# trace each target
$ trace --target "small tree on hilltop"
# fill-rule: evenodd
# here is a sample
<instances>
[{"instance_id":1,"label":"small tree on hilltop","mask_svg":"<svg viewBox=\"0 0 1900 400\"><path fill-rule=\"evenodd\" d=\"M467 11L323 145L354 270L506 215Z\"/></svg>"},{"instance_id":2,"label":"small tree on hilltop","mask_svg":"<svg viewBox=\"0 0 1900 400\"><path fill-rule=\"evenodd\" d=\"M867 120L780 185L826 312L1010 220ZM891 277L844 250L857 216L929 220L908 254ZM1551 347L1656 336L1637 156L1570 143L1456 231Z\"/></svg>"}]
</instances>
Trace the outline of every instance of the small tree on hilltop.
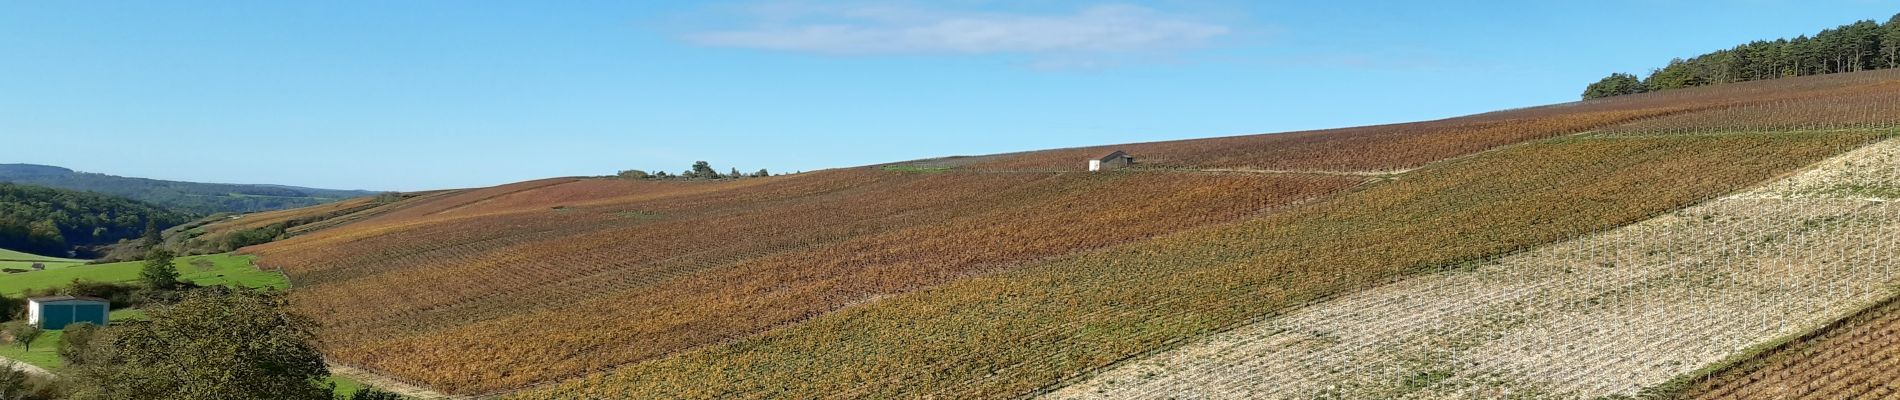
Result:
<instances>
[{"instance_id":1,"label":"small tree on hilltop","mask_svg":"<svg viewBox=\"0 0 1900 400\"><path fill-rule=\"evenodd\" d=\"M170 290L177 287L179 274L174 264L174 256L171 252L161 249L152 249L148 254L141 270L140 279L151 288L163 290Z\"/></svg>"},{"instance_id":2,"label":"small tree on hilltop","mask_svg":"<svg viewBox=\"0 0 1900 400\"><path fill-rule=\"evenodd\" d=\"M644 171L636 169L632 169L628 170L624 170L617 173L617 177L628 179L646 179L650 177L648 173Z\"/></svg>"},{"instance_id":3,"label":"small tree on hilltop","mask_svg":"<svg viewBox=\"0 0 1900 400\"><path fill-rule=\"evenodd\" d=\"M705 161L696 161L687 176L688 178L713 179L719 177L719 173Z\"/></svg>"}]
</instances>

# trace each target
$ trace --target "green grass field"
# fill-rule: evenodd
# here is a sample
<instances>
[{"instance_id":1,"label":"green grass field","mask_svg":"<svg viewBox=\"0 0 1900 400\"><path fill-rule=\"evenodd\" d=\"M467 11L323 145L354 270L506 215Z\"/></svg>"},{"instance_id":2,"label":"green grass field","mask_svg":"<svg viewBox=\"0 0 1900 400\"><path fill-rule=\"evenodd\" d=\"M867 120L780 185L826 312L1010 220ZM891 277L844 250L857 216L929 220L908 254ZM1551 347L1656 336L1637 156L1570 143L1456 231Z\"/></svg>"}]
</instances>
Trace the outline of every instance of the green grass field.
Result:
<instances>
[{"instance_id":1,"label":"green grass field","mask_svg":"<svg viewBox=\"0 0 1900 400\"><path fill-rule=\"evenodd\" d=\"M9 297L19 297L25 290L64 286L76 279L105 282L127 282L137 280L139 265L135 262L92 265L82 265L39 271L0 275L0 294Z\"/></svg>"},{"instance_id":2,"label":"green grass field","mask_svg":"<svg viewBox=\"0 0 1900 400\"><path fill-rule=\"evenodd\" d=\"M204 286L218 285L257 288L286 289L289 285L287 278L277 271L267 271L256 268L253 263L254 256L226 254L180 257L176 264L181 276L181 280L192 282ZM138 262L132 262L134 268L138 267Z\"/></svg>"},{"instance_id":3,"label":"green grass field","mask_svg":"<svg viewBox=\"0 0 1900 400\"><path fill-rule=\"evenodd\" d=\"M223 285L282 289L288 287L288 281L279 272L259 270L252 266L252 257L227 254L208 255L180 257L175 262L181 279L201 285ZM17 297L26 290L62 286L76 279L104 282L135 282L142 266L140 261L125 262L93 265L76 265L39 271L0 275L0 295Z\"/></svg>"},{"instance_id":4,"label":"green grass field","mask_svg":"<svg viewBox=\"0 0 1900 400\"><path fill-rule=\"evenodd\" d=\"M57 330L47 331L33 342L30 351L16 343L9 343L0 347L0 357L8 358L50 370L60 365L60 359L56 351L62 332Z\"/></svg>"},{"instance_id":5,"label":"green grass field","mask_svg":"<svg viewBox=\"0 0 1900 400\"><path fill-rule=\"evenodd\" d=\"M334 393L341 395L348 395L365 386L360 382L347 377L332 375L325 381L334 384Z\"/></svg>"},{"instance_id":6,"label":"green grass field","mask_svg":"<svg viewBox=\"0 0 1900 400\"><path fill-rule=\"evenodd\" d=\"M0 249L0 261L31 261L54 262L63 262L82 263L87 260L70 259L37 255L10 250L4 249Z\"/></svg>"},{"instance_id":7,"label":"green grass field","mask_svg":"<svg viewBox=\"0 0 1900 400\"><path fill-rule=\"evenodd\" d=\"M37 255L4 249L0 249L0 268L29 269L33 263L42 263L50 269L55 269L84 264L86 260L60 258Z\"/></svg>"},{"instance_id":8,"label":"green grass field","mask_svg":"<svg viewBox=\"0 0 1900 400\"><path fill-rule=\"evenodd\" d=\"M175 262L182 280L206 286L221 285L283 289L289 285L283 275L273 271L261 271L251 266L251 256L239 256L228 254L181 257ZM141 262L128 262L79 266L16 274L0 275L0 293L10 296L17 296L26 289L52 287L64 285L75 279L109 282L127 282L137 280ZM16 344L0 345L0 357L6 357L49 369L57 368L60 363L56 350L62 332L54 329L35 340L30 352ZM144 311L137 309L119 309L111 312L109 319L113 321L145 319Z\"/></svg>"},{"instance_id":9,"label":"green grass field","mask_svg":"<svg viewBox=\"0 0 1900 400\"><path fill-rule=\"evenodd\" d=\"M145 320L145 314L143 310L134 308L126 308L124 309L114 310L109 313L109 321L115 321Z\"/></svg>"},{"instance_id":10,"label":"green grass field","mask_svg":"<svg viewBox=\"0 0 1900 400\"><path fill-rule=\"evenodd\" d=\"M59 330L49 330L34 341L30 351L15 343L0 345L0 357L17 360L49 370L57 368L61 363L57 351L57 347L63 332ZM143 312L135 309L123 309L112 311L108 318L113 322L144 318Z\"/></svg>"},{"instance_id":11,"label":"green grass field","mask_svg":"<svg viewBox=\"0 0 1900 400\"><path fill-rule=\"evenodd\" d=\"M25 270L32 271L31 266L36 263L43 264L49 270L64 268L75 266L84 265L84 261L76 262L56 262L34 261L8 261L0 261L0 268Z\"/></svg>"},{"instance_id":12,"label":"green grass field","mask_svg":"<svg viewBox=\"0 0 1900 400\"><path fill-rule=\"evenodd\" d=\"M68 260L0 250L0 259L39 257L38 262L48 262L49 269L45 271L0 275L0 294L16 296L28 289L61 286L75 279L109 282L136 282L142 263L137 261L83 266L84 260ZM175 264L182 280L205 286L217 285L281 289L289 287L284 275L273 271L261 271L252 266L252 257L226 254L179 257ZM47 332L34 341L30 351L16 344L0 345L0 356L55 371L62 364L56 350L63 331L54 330ZM360 382L344 377L332 377L326 381L335 383L336 392L342 394L352 393L363 386ZM145 319L144 311L137 309L119 309L111 312L109 320L120 321ZM70 263L62 268L50 268L57 259Z\"/></svg>"}]
</instances>

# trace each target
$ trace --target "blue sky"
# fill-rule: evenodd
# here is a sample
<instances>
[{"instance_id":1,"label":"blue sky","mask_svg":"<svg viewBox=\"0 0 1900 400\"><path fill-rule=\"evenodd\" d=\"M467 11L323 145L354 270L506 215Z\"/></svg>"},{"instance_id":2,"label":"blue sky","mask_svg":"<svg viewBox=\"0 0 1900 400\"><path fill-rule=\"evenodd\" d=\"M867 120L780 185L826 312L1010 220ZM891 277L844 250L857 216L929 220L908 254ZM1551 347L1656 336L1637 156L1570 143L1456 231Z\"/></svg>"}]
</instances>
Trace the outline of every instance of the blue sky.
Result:
<instances>
[{"instance_id":1,"label":"blue sky","mask_svg":"<svg viewBox=\"0 0 1900 400\"><path fill-rule=\"evenodd\" d=\"M92 172L169 179L392 190L483 186L551 176L608 174L626 168L678 171L701 159L723 169L813 170L937 156L1244 134L1419 120L1574 100L1585 84L1613 71L1642 72L1668 61L1756 39L1792 36L1862 19L1885 20L1900 10L1900 1L1283 2L1237 1L1057 2L1053 1L827 2L806 1L636 2L311 1L307 2L51 2L0 0L0 161L51 164Z\"/></svg>"}]
</instances>

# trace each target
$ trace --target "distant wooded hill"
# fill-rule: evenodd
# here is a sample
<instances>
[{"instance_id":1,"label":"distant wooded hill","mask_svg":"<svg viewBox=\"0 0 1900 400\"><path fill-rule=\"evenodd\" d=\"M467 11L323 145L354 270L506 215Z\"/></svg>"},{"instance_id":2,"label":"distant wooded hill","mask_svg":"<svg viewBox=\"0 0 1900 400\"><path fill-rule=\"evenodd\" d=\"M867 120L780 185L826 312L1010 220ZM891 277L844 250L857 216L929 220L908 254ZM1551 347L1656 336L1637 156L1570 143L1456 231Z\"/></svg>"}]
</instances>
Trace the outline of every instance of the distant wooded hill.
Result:
<instances>
[{"instance_id":1,"label":"distant wooded hill","mask_svg":"<svg viewBox=\"0 0 1900 400\"><path fill-rule=\"evenodd\" d=\"M90 257L92 247L114 243L122 239L138 237L148 229L162 229L189 221L192 216L156 205L102 194L25 185L0 183L0 248L61 257Z\"/></svg>"},{"instance_id":2,"label":"distant wooded hill","mask_svg":"<svg viewBox=\"0 0 1900 400\"><path fill-rule=\"evenodd\" d=\"M223 212L252 212L303 207L349 198L367 196L377 194L369 191L318 189L276 185L199 183L125 177L93 173L77 172L66 168L29 164L0 164L0 182L7 182L93 192L115 195L201 215Z\"/></svg>"},{"instance_id":3,"label":"distant wooded hill","mask_svg":"<svg viewBox=\"0 0 1900 400\"><path fill-rule=\"evenodd\" d=\"M1616 73L1588 86L1583 94L1583 99L1588 99L1706 85L1870 70L1900 68L1900 13L1883 24L1869 19L1820 31L1813 36L1803 35L1790 39L1758 40L1686 59L1673 59L1666 66L1653 70L1646 78L1639 78L1634 74Z\"/></svg>"}]
</instances>

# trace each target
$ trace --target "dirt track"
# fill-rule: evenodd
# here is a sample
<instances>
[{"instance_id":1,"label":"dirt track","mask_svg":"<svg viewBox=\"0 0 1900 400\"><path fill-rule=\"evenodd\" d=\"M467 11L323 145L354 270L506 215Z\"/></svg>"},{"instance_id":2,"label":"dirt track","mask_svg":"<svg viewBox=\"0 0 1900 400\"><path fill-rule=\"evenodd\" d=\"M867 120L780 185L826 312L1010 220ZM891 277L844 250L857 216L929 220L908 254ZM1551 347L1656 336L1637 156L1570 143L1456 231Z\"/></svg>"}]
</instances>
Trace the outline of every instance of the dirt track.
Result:
<instances>
[{"instance_id":1,"label":"dirt track","mask_svg":"<svg viewBox=\"0 0 1900 400\"><path fill-rule=\"evenodd\" d=\"M415 399L429 400L444 399L473 399L470 397L449 395L393 379L389 377L369 371L339 364L329 364L329 369L333 375L349 377L367 385Z\"/></svg>"},{"instance_id":2,"label":"dirt track","mask_svg":"<svg viewBox=\"0 0 1900 400\"><path fill-rule=\"evenodd\" d=\"M24 371L30 374L46 377L52 377L56 375L40 367L23 362L2 357L0 357L0 363L9 364L14 369Z\"/></svg>"}]
</instances>

